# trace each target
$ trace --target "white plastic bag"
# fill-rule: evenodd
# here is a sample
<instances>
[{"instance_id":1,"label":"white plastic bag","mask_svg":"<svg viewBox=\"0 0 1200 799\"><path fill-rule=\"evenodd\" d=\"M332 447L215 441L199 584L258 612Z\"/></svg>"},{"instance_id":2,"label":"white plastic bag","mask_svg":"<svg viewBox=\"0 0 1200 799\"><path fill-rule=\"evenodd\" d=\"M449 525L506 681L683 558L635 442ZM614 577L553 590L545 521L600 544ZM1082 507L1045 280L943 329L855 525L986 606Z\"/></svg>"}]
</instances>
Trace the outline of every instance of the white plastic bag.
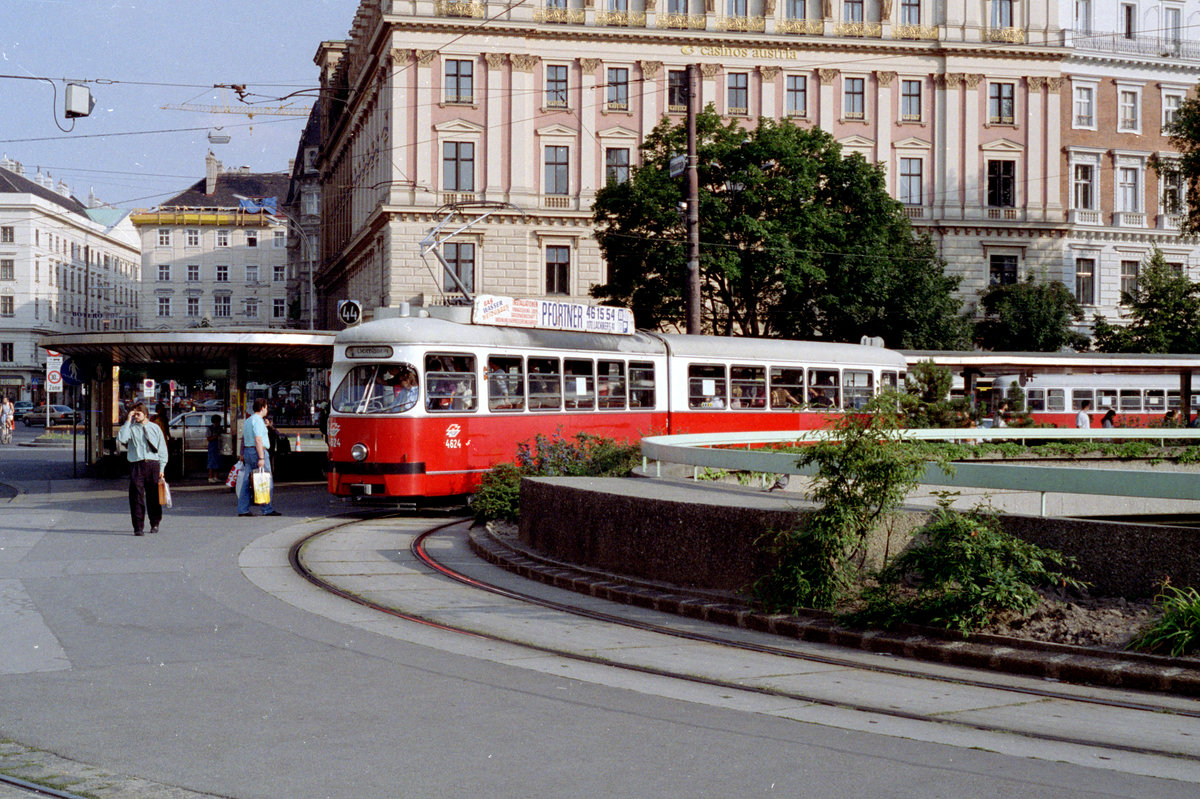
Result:
<instances>
[{"instance_id":1,"label":"white plastic bag","mask_svg":"<svg viewBox=\"0 0 1200 799\"><path fill-rule=\"evenodd\" d=\"M265 470L259 469L252 473L253 493L253 504L264 505L270 504L272 487L271 474Z\"/></svg>"}]
</instances>

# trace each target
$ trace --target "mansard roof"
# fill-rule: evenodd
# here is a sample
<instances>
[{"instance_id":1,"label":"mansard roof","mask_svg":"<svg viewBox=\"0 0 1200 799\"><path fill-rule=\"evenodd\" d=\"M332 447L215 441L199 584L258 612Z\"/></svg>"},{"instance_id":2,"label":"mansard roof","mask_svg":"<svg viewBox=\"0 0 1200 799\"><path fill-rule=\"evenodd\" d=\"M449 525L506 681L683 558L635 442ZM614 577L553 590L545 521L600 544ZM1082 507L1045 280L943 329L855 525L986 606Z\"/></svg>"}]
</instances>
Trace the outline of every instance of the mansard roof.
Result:
<instances>
[{"instance_id":1,"label":"mansard roof","mask_svg":"<svg viewBox=\"0 0 1200 799\"><path fill-rule=\"evenodd\" d=\"M87 207L74 196L66 196L50 188L45 187L23 176L4 168L0 168L0 194L32 194L61 207L66 211L86 217Z\"/></svg>"},{"instance_id":2,"label":"mansard roof","mask_svg":"<svg viewBox=\"0 0 1200 799\"><path fill-rule=\"evenodd\" d=\"M235 171L217 174L215 189L212 194L205 194L206 179L199 180L187 190L161 203L160 208L180 207L193 208L229 208L238 207L241 197L256 198L277 197L281 203L287 195L290 176L284 172L272 173L255 173Z\"/></svg>"}]
</instances>

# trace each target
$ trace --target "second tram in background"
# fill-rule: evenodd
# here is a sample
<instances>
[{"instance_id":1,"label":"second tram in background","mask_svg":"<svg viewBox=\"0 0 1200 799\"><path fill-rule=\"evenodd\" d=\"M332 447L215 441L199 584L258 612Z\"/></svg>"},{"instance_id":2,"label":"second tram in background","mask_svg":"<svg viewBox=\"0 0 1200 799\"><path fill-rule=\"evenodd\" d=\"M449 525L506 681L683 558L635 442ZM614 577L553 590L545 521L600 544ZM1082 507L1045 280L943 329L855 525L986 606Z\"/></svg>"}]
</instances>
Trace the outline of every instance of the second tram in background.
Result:
<instances>
[{"instance_id":1,"label":"second tram in background","mask_svg":"<svg viewBox=\"0 0 1200 799\"><path fill-rule=\"evenodd\" d=\"M875 393L902 385L906 363L902 354L876 346L684 335L582 333L458 323L436 318L401 316L368 322L338 333L332 367L328 489L335 495L407 498L465 494L475 490L483 474L495 464L514 461L518 444L539 435L571 437L581 432L627 441L649 434L749 430L811 429L827 425L833 413L862 407Z\"/></svg>"},{"instance_id":2,"label":"second tram in background","mask_svg":"<svg viewBox=\"0 0 1200 799\"><path fill-rule=\"evenodd\" d=\"M994 405L1010 396L1011 387L1018 384L1023 394L1023 406L1010 407L1013 412L1027 413L1038 423L1069 427L1074 426L1077 412L1089 401L1093 426L1099 426L1101 418L1110 410L1115 411L1117 425L1132 427L1153 427L1161 425L1168 411L1182 411L1179 376L1171 374L1036 374L1022 382L1014 375L997 377L992 381L990 402ZM1188 420L1200 410L1200 381L1193 378Z\"/></svg>"}]
</instances>

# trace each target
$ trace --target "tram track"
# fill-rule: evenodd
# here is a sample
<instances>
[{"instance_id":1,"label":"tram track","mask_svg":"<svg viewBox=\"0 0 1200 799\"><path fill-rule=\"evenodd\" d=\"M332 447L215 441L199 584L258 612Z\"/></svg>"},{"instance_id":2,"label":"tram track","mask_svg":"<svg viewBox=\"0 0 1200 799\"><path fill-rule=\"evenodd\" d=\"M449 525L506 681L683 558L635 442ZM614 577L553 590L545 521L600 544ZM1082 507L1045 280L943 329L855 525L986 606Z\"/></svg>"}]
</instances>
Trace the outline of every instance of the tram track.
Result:
<instances>
[{"instance_id":1,"label":"tram track","mask_svg":"<svg viewBox=\"0 0 1200 799\"><path fill-rule=\"evenodd\" d=\"M1200 705L1185 706L1182 700L1122 697L1113 692L1071 690L1030 684L1026 681L975 676L964 669L938 672L897 664L883 664L869 658L844 657L734 639L730 636L687 629L685 624L658 623L585 607L583 603L550 599L473 576L440 561L429 552L428 542L461 522L457 520L439 525L415 536L408 549L412 557L432 573L467 588L500 596L508 600L596 621L702 644L844 670L850 673L943 683L970 689L998 691L1021 700L1063 702L1068 709L1090 707L1147 715L1160 723L1173 718L1186 724L1200 719ZM306 543L330 531L351 526L360 520L354 519L310 533L294 543L289 552L290 565L309 582L346 599L385 614L446 631L519 646L551 656L728 690L739 691L906 721L930 723L984 732L1023 736L1028 739L1130 754L1172 758L1190 763L1200 763L1200 756L1190 751L1166 751L1155 747L1105 740L1099 735L1060 734L1048 729L1015 729L1009 725L911 711L875 702L856 701L851 695L835 698L692 673L640 663L621 662L608 657L508 637L481 630L458 627L429 616L387 606L342 589L305 567L301 553ZM373 522L402 514L373 514Z\"/></svg>"}]
</instances>

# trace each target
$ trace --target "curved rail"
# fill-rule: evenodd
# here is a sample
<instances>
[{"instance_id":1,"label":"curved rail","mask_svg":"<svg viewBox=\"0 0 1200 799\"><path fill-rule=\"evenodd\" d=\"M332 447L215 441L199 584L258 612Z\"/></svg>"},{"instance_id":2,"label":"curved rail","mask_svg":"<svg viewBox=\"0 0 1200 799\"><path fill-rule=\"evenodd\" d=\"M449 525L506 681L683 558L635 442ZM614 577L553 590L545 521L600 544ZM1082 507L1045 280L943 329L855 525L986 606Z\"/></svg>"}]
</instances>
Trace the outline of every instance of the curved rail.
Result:
<instances>
[{"instance_id":1,"label":"curved rail","mask_svg":"<svg viewBox=\"0 0 1200 799\"><path fill-rule=\"evenodd\" d=\"M923 484L953 487L1034 491L1042 495L1042 515L1045 515L1045 494L1060 493L1190 500L1200 499L1200 484L1195 473L959 462L949 470L930 463L919 481ZM815 467L799 467L795 453L783 453L762 448L770 445L807 443L834 440L833 430L719 433L645 437L641 442L644 469L649 471L650 462L687 465L695 467L766 473L806 475L815 474ZM1200 441L1200 429L1177 428L1118 428L1098 430L1057 428L907 429L896 432L898 440L957 441L989 441L1146 439Z\"/></svg>"}]
</instances>

